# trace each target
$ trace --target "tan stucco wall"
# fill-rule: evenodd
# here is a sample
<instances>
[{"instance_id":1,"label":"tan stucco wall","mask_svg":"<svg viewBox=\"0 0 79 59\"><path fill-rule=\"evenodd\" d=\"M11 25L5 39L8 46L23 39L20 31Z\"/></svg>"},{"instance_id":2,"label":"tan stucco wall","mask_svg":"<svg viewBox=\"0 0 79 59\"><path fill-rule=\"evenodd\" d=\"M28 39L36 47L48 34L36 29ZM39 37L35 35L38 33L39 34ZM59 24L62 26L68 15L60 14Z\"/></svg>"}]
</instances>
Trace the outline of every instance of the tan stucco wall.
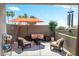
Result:
<instances>
[{"instance_id":1,"label":"tan stucco wall","mask_svg":"<svg viewBox=\"0 0 79 59\"><path fill-rule=\"evenodd\" d=\"M1 49L2 45L2 34L5 33L6 33L6 28L5 15L5 5L4 4L0 4L0 55L2 55L2 47Z\"/></svg>"}]
</instances>

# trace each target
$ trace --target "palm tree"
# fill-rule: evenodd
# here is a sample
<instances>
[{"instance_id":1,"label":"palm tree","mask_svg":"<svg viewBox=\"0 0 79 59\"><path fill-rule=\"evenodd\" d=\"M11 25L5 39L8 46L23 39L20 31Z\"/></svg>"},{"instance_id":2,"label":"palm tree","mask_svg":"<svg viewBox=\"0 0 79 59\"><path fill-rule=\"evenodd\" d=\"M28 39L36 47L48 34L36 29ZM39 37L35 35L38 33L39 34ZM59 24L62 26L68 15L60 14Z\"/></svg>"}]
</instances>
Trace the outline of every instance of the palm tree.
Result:
<instances>
[{"instance_id":1,"label":"palm tree","mask_svg":"<svg viewBox=\"0 0 79 59\"><path fill-rule=\"evenodd\" d=\"M8 11L6 11L6 15L8 19L8 24L9 22L10 12Z\"/></svg>"},{"instance_id":2,"label":"palm tree","mask_svg":"<svg viewBox=\"0 0 79 59\"><path fill-rule=\"evenodd\" d=\"M50 21L49 24L49 28L51 31L51 38L53 35L55 41L56 39L55 35L57 24L58 23L54 21Z\"/></svg>"},{"instance_id":3,"label":"palm tree","mask_svg":"<svg viewBox=\"0 0 79 59\"><path fill-rule=\"evenodd\" d=\"M28 18L27 14L23 14L25 15L20 15L17 17L22 18Z\"/></svg>"},{"instance_id":4,"label":"palm tree","mask_svg":"<svg viewBox=\"0 0 79 59\"><path fill-rule=\"evenodd\" d=\"M20 15L17 17L22 18L28 18L27 14L25 13L24 15ZM19 24L20 24L20 23L19 22Z\"/></svg>"},{"instance_id":5,"label":"palm tree","mask_svg":"<svg viewBox=\"0 0 79 59\"><path fill-rule=\"evenodd\" d=\"M35 22L31 22L29 23L28 24L32 25L37 23ZM34 16L30 16L30 18L37 18Z\"/></svg>"},{"instance_id":6,"label":"palm tree","mask_svg":"<svg viewBox=\"0 0 79 59\"><path fill-rule=\"evenodd\" d=\"M28 18L27 14L25 14L24 13L23 18Z\"/></svg>"},{"instance_id":7,"label":"palm tree","mask_svg":"<svg viewBox=\"0 0 79 59\"><path fill-rule=\"evenodd\" d=\"M22 18L22 16L20 15L17 17Z\"/></svg>"},{"instance_id":8,"label":"palm tree","mask_svg":"<svg viewBox=\"0 0 79 59\"><path fill-rule=\"evenodd\" d=\"M12 18L13 20L13 18L15 15L16 14L12 11L10 11L10 15Z\"/></svg>"},{"instance_id":9,"label":"palm tree","mask_svg":"<svg viewBox=\"0 0 79 59\"><path fill-rule=\"evenodd\" d=\"M37 18L34 16L30 16L30 18Z\"/></svg>"},{"instance_id":10,"label":"palm tree","mask_svg":"<svg viewBox=\"0 0 79 59\"><path fill-rule=\"evenodd\" d=\"M10 11L10 15L12 18L13 20L13 18L15 15L16 14L12 11Z\"/></svg>"}]
</instances>

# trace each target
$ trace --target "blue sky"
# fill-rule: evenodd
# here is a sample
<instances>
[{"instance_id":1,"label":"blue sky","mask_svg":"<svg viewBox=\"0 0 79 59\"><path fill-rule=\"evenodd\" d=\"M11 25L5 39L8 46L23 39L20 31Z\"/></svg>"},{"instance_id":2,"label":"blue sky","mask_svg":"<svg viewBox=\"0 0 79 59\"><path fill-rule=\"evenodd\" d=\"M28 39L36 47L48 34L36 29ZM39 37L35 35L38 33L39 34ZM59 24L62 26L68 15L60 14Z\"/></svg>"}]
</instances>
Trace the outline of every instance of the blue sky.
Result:
<instances>
[{"instance_id":1,"label":"blue sky","mask_svg":"<svg viewBox=\"0 0 79 59\"><path fill-rule=\"evenodd\" d=\"M6 11L14 11L15 13L15 17L13 18L17 18L19 15L23 15L25 13L29 16L34 16L41 20L45 21L41 23L37 23L39 26L39 24L42 25L48 25L49 21L56 21L58 24L58 26L65 26L66 28L67 24L67 13L69 10L71 6L74 11L74 25L77 25L77 17L78 19L77 15L78 17L78 12L77 5L35 5L21 4L15 4L17 5L11 4L7 4L6 7Z\"/></svg>"}]
</instances>

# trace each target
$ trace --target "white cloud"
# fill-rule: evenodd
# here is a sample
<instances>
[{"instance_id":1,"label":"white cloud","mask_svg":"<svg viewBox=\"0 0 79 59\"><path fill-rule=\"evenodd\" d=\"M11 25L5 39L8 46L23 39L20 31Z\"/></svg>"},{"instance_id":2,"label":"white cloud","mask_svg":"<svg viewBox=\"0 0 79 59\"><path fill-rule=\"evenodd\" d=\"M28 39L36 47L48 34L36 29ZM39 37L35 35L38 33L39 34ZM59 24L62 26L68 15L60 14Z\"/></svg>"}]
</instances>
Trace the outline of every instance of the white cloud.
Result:
<instances>
[{"instance_id":1,"label":"white cloud","mask_svg":"<svg viewBox=\"0 0 79 59\"><path fill-rule=\"evenodd\" d=\"M55 6L62 7L66 9L77 9L77 5L53 5Z\"/></svg>"},{"instance_id":2,"label":"white cloud","mask_svg":"<svg viewBox=\"0 0 79 59\"><path fill-rule=\"evenodd\" d=\"M20 9L17 7L10 7L7 9L19 11Z\"/></svg>"},{"instance_id":3,"label":"white cloud","mask_svg":"<svg viewBox=\"0 0 79 59\"><path fill-rule=\"evenodd\" d=\"M71 7L72 6L64 5L59 6L67 9L70 9Z\"/></svg>"},{"instance_id":4,"label":"white cloud","mask_svg":"<svg viewBox=\"0 0 79 59\"><path fill-rule=\"evenodd\" d=\"M67 22L64 20L60 20L56 22L58 23L58 27L61 26L67 27Z\"/></svg>"}]
</instances>

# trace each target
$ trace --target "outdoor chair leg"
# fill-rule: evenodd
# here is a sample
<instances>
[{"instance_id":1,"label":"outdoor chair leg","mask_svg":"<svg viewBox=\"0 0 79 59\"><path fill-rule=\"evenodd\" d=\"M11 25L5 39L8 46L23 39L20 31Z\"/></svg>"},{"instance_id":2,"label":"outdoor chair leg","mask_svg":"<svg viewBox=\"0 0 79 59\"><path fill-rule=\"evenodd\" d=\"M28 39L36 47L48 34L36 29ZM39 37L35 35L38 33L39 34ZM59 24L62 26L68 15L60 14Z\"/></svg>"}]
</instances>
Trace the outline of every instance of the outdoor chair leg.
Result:
<instances>
[{"instance_id":1,"label":"outdoor chair leg","mask_svg":"<svg viewBox=\"0 0 79 59\"><path fill-rule=\"evenodd\" d=\"M18 47L19 49L19 46Z\"/></svg>"},{"instance_id":2,"label":"outdoor chair leg","mask_svg":"<svg viewBox=\"0 0 79 59\"><path fill-rule=\"evenodd\" d=\"M60 53L62 51L60 47L59 49Z\"/></svg>"},{"instance_id":3,"label":"outdoor chair leg","mask_svg":"<svg viewBox=\"0 0 79 59\"><path fill-rule=\"evenodd\" d=\"M31 45L30 43L30 47L31 49Z\"/></svg>"},{"instance_id":4,"label":"outdoor chair leg","mask_svg":"<svg viewBox=\"0 0 79 59\"><path fill-rule=\"evenodd\" d=\"M24 50L24 46L22 46L22 52Z\"/></svg>"},{"instance_id":5,"label":"outdoor chair leg","mask_svg":"<svg viewBox=\"0 0 79 59\"><path fill-rule=\"evenodd\" d=\"M61 51L63 51L63 47L61 47Z\"/></svg>"},{"instance_id":6,"label":"outdoor chair leg","mask_svg":"<svg viewBox=\"0 0 79 59\"><path fill-rule=\"evenodd\" d=\"M61 52L61 48L59 51Z\"/></svg>"}]
</instances>

